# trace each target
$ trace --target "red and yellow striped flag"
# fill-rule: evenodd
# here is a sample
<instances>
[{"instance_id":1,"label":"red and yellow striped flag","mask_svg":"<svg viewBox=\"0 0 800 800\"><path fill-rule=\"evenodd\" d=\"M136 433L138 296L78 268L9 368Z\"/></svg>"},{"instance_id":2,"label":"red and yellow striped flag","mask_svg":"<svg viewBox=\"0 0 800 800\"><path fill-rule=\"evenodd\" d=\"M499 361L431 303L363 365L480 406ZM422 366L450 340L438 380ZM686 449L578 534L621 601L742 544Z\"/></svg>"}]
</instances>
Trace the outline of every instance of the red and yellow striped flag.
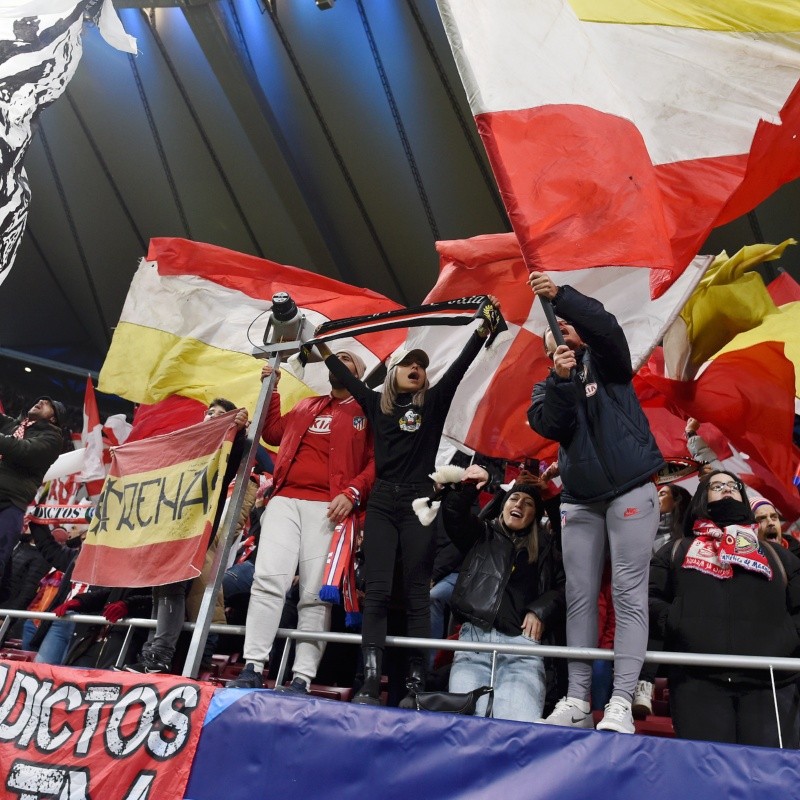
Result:
<instances>
[{"instance_id":1,"label":"red and yellow striped flag","mask_svg":"<svg viewBox=\"0 0 800 800\"><path fill-rule=\"evenodd\" d=\"M174 432L123 445L113 451L111 468L98 502L97 512L75 566L73 579L100 586L140 587L158 585L194 578L200 573L221 492L222 480L236 431L233 412Z\"/></svg>"}]
</instances>

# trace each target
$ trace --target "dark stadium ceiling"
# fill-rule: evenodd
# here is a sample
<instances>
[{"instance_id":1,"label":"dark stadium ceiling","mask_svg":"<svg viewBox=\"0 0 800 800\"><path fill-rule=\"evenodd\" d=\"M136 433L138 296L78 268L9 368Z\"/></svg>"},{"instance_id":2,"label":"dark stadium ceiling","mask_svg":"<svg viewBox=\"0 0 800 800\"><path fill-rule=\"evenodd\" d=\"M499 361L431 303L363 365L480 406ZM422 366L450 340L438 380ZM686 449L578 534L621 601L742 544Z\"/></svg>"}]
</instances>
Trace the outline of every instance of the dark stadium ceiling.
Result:
<instances>
[{"instance_id":1,"label":"dark stadium ceiling","mask_svg":"<svg viewBox=\"0 0 800 800\"><path fill-rule=\"evenodd\" d=\"M69 365L99 369L137 264L152 236L178 236L213 243L372 288L406 304L420 301L437 279L435 241L510 230L471 117L434 0L240 0L161 2L114 1L126 31L137 38L139 53L136 58L110 48L93 27L85 27L83 56L65 94L43 112L25 163L33 195L27 230L11 274L1 287L0 352L23 351ZM746 243L781 240L799 233L800 184L785 187L753 213L714 232L704 250L734 252ZM23 363L5 356L0 380L13 382ZM791 248L780 265L800 277L800 252Z\"/></svg>"}]
</instances>

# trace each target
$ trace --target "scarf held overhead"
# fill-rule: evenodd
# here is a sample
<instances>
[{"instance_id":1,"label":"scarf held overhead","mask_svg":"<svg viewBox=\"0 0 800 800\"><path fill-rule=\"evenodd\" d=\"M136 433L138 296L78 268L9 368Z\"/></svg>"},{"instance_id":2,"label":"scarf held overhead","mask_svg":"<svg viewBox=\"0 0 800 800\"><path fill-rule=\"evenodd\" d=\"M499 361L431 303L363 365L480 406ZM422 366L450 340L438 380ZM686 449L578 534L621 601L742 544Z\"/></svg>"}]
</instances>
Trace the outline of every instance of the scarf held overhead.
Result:
<instances>
[{"instance_id":1,"label":"scarf held overhead","mask_svg":"<svg viewBox=\"0 0 800 800\"><path fill-rule=\"evenodd\" d=\"M485 347L491 346L498 334L508 329L500 311L486 295L477 295L363 316L332 320L321 325L317 330L314 338L304 344L300 358L306 361L312 348L319 343L326 343L337 339L397 328L404 328L437 325L466 325L477 319L485 322L491 332L486 341Z\"/></svg>"}]
</instances>

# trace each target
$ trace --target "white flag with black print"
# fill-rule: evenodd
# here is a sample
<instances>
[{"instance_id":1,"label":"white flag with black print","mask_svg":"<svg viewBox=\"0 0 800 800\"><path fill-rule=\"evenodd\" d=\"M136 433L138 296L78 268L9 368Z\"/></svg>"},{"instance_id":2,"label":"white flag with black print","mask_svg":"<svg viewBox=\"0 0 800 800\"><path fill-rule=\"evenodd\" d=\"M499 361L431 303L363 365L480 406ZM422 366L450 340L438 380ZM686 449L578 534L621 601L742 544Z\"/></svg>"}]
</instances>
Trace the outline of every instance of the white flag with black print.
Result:
<instances>
[{"instance_id":1,"label":"white flag with black print","mask_svg":"<svg viewBox=\"0 0 800 800\"><path fill-rule=\"evenodd\" d=\"M61 95L75 72L82 51L81 34L85 19L97 25L104 39L117 49L136 54L136 40L126 34L110 0L0 0L0 145L0 284L6 278L13 263L25 226L30 198L30 190L23 166L24 158L33 134L33 124L39 113Z\"/></svg>"}]
</instances>

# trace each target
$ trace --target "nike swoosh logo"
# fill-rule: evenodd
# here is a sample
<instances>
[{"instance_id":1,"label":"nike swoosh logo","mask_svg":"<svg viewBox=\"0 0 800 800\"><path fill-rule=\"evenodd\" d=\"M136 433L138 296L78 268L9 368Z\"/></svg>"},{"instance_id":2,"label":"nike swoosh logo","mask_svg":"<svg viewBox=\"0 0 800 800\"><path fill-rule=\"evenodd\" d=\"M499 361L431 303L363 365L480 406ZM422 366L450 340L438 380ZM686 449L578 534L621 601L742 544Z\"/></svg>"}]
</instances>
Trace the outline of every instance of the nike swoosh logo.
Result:
<instances>
[{"instance_id":1,"label":"nike swoosh logo","mask_svg":"<svg viewBox=\"0 0 800 800\"><path fill-rule=\"evenodd\" d=\"M571 719L572 723L577 723L581 722L585 719L585 715L579 716L581 717L575 718L574 715Z\"/></svg>"}]
</instances>

